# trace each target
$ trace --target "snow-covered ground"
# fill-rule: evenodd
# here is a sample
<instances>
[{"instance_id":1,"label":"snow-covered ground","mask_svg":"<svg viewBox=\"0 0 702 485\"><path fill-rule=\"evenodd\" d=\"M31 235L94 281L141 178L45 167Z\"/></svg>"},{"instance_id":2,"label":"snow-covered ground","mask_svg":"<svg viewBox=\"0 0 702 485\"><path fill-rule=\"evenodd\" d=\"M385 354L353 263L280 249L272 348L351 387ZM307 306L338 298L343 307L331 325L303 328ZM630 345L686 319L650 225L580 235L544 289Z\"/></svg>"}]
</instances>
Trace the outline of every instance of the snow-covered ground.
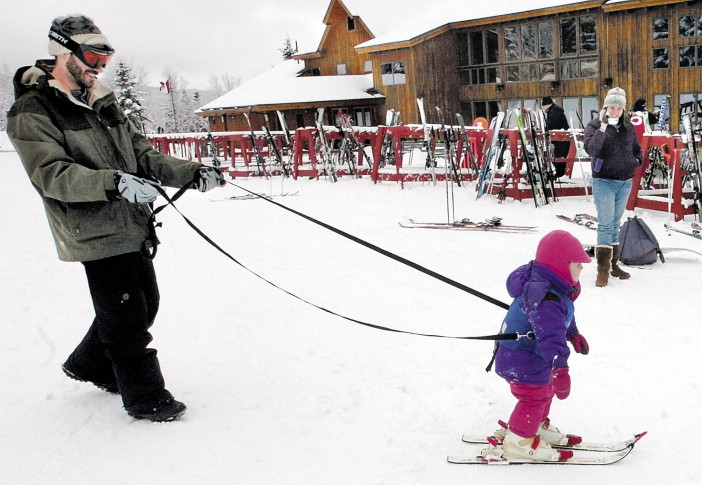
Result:
<instances>
[{"instance_id":1,"label":"snow-covered ground","mask_svg":"<svg viewBox=\"0 0 702 485\"><path fill-rule=\"evenodd\" d=\"M595 263L583 270L583 292L575 307L580 329L590 342L591 354L571 357L572 395L554 404L551 417L556 426L592 441L620 440L647 429L649 433L624 462L608 467L473 467L447 464L447 454L475 454L479 447L461 443L462 432L491 434L499 418L506 419L515 403L502 379L484 370L493 350L490 342L418 337L379 331L356 325L307 305L257 279L204 242L171 207L162 212L161 245L155 261L162 295L161 310L153 331L168 388L190 408L181 421L164 425L132 420L125 412L118 397L66 378L58 368L88 328L93 313L81 265L58 262L41 204L14 152L0 151L0 227L5 227L0 254L3 347L0 353L0 478L7 484L195 484L405 484L516 483L621 484L699 483L702 465L695 456L702 431L700 404L699 298L702 256L690 251L666 251L667 263L631 269L632 278L595 289ZM185 194L177 203L181 211L240 262L289 291L342 314L397 329L459 336L493 334L499 329L504 310L397 263L262 200L223 200L243 192L231 186L214 192ZM532 259L538 240L551 229L566 229L588 244L595 241L595 232L557 219L556 214L594 213L593 204L578 196L535 210L531 201L498 203L493 196L475 201L472 186L456 190L456 216L479 220L500 215L506 224L538 225L535 233L519 234L402 229L397 222L405 219L446 220L445 186L413 183L404 186L344 178L334 185L324 180L235 180L254 192L295 192L299 195L274 199L508 303L504 282L510 270ZM664 247L702 250L702 241L664 230L667 214L636 210L651 227Z\"/></svg>"}]
</instances>

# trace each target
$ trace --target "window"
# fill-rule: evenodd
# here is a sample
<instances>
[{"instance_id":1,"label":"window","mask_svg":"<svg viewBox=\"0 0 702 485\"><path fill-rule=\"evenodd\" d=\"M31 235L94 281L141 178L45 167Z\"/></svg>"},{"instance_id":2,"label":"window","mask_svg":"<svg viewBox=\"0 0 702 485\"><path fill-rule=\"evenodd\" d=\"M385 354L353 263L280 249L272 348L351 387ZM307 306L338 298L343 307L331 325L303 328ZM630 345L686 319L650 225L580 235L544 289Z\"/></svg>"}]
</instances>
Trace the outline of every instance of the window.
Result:
<instances>
[{"instance_id":1,"label":"window","mask_svg":"<svg viewBox=\"0 0 702 485\"><path fill-rule=\"evenodd\" d=\"M381 64L381 76L383 85L393 85L404 84L406 81L404 62L392 62L390 63L385 63Z\"/></svg>"},{"instance_id":2,"label":"window","mask_svg":"<svg viewBox=\"0 0 702 485\"><path fill-rule=\"evenodd\" d=\"M346 64L338 64L337 67L337 75L346 75L347 73L347 69Z\"/></svg>"},{"instance_id":3,"label":"window","mask_svg":"<svg viewBox=\"0 0 702 485\"><path fill-rule=\"evenodd\" d=\"M679 18L679 35L682 37L691 37L698 36L702 35L702 15L684 15Z\"/></svg>"},{"instance_id":4,"label":"window","mask_svg":"<svg viewBox=\"0 0 702 485\"><path fill-rule=\"evenodd\" d=\"M464 66L470 66L470 69L463 69L460 74L462 84L479 84L494 83L498 82L499 75L497 66L493 66L499 62L499 34L497 30L493 29L481 31L474 31L467 34L459 34L459 63Z\"/></svg>"},{"instance_id":5,"label":"window","mask_svg":"<svg viewBox=\"0 0 702 485\"><path fill-rule=\"evenodd\" d=\"M653 40L669 39L669 22L667 18L657 18L652 20L653 28Z\"/></svg>"},{"instance_id":6,"label":"window","mask_svg":"<svg viewBox=\"0 0 702 485\"><path fill-rule=\"evenodd\" d=\"M559 23L561 40L560 47L560 53L562 57L560 63L560 75L562 79L589 78L596 77L600 71L597 56L597 24L595 15L582 15L584 16L562 19Z\"/></svg>"},{"instance_id":7,"label":"window","mask_svg":"<svg viewBox=\"0 0 702 485\"><path fill-rule=\"evenodd\" d=\"M364 72L367 73L371 73L372 71L372 60L366 60L364 64Z\"/></svg>"},{"instance_id":8,"label":"window","mask_svg":"<svg viewBox=\"0 0 702 485\"><path fill-rule=\"evenodd\" d=\"M347 29L348 31L352 31L355 30L355 19L352 17L347 17Z\"/></svg>"},{"instance_id":9,"label":"window","mask_svg":"<svg viewBox=\"0 0 702 485\"><path fill-rule=\"evenodd\" d=\"M356 108L354 111L356 126L372 126L371 121L372 123L371 112L370 108Z\"/></svg>"},{"instance_id":10,"label":"window","mask_svg":"<svg viewBox=\"0 0 702 485\"><path fill-rule=\"evenodd\" d=\"M483 117L489 121L496 116L500 109L499 103L496 101L477 101L473 102L462 102L460 106L461 113L466 113L468 124L472 124L476 118Z\"/></svg>"},{"instance_id":11,"label":"window","mask_svg":"<svg viewBox=\"0 0 702 485\"><path fill-rule=\"evenodd\" d=\"M653 69L664 69L669 67L669 48L653 48Z\"/></svg>"},{"instance_id":12,"label":"window","mask_svg":"<svg viewBox=\"0 0 702 485\"><path fill-rule=\"evenodd\" d=\"M590 120L599 116L599 102L597 97L584 97L580 98L564 98L562 106L571 128L585 128L581 125L581 121L586 125Z\"/></svg>"},{"instance_id":13,"label":"window","mask_svg":"<svg viewBox=\"0 0 702 485\"><path fill-rule=\"evenodd\" d=\"M679 67L683 68L686 67L702 67L702 45L692 45L688 46L684 46L679 48Z\"/></svg>"},{"instance_id":14,"label":"window","mask_svg":"<svg viewBox=\"0 0 702 485\"><path fill-rule=\"evenodd\" d=\"M560 32L561 40L560 53L565 56L572 55L578 55L595 54L597 51L597 24L595 15L585 15L585 16L563 19L560 22Z\"/></svg>"},{"instance_id":15,"label":"window","mask_svg":"<svg viewBox=\"0 0 702 485\"><path fill-rule=\"evenodd\" d=\"M679 111L680 115L678 126L682 127L682 116L689 113L693 126L697 125L701 112L702 94L698 93L681 93L679 97L680 107Z\"/></svg>"}]
</instances>

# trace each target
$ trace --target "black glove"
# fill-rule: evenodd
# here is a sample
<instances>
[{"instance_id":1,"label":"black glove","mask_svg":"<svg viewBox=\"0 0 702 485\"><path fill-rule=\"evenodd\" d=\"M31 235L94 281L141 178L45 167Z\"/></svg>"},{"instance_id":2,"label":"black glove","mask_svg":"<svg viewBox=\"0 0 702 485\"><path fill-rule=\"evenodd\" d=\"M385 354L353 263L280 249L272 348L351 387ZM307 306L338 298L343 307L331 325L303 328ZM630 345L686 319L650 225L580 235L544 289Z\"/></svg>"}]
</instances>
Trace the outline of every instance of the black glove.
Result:
<instances>
[{"instance_id":1,"label":"black glove","mask_svg":"<svg viewBox=\"0 0 702 485\"><path fill-rule=\"evenodd\" d=\"M149 203L154 201L160 193L156 187L160 187L160 183L156 180L151 180L128 173L117 171L115 174L115 183L118 194L118 198L123 198L133 203Z\"/></svg>"},{"instance_id":2,"label":"black glove","mask_svg":"<svg viewBox=\"0 0 702 485\"><path fill-rule=\"evenodd\" d=\"M222 174L219 170L213 167L205 166L200 166L194 175L193 182L193 187L201 192L205 192L217 187L224 186L226 183Z\"/></svg>"}]
</instances>

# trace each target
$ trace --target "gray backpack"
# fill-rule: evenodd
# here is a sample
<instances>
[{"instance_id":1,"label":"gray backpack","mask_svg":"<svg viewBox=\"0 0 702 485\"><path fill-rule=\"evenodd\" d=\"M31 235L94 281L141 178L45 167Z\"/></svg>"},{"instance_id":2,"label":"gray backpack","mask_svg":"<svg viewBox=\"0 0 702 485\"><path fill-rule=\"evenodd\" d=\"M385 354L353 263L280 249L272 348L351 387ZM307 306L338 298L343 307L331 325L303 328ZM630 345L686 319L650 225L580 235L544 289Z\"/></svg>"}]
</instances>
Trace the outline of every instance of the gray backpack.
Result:
<instances>
[{"instance_id":1,"label":"gray backpack","mask_svg":"<svg viewBox=\"0 0 702 485\"><path fill-rule=\"evenodd\" d=\"M620 229L619 260L627 265L646 265L655 263L657 258L660 257L661 263L666 262L657 240L652 232L645 222L636 216L634 216L623 223Z\"/></svg>"}]
</instances>

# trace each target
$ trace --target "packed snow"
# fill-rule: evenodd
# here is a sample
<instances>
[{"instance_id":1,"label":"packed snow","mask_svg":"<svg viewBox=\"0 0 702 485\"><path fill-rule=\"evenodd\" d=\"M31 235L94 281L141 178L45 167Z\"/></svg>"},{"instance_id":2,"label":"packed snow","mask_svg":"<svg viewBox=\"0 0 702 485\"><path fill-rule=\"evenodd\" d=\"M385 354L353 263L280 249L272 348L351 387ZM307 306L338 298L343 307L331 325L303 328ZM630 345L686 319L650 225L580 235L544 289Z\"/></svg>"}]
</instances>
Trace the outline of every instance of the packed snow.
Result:
<instances>
[{"instance_id":1,"label":"packed snow","mask_svg":"<svg viewBox=\"0 0 702 485\"><path fill-rule=\"evenodd\" d=\"M0 225L6 228L0 258L3 275L3 350L0 354L2 482L10 484L193 484L365 484L566 483L576 485L599 483L699 483L702 465L695 455L702 426L699 416L699 305L702 241L665 230L666 213L636 210L655 232L665 252L666 263L631 269L632 279L595 288L595 263L587 264L582 275L583 293L576 303L577 325L590 342L590 355L571 355L572 392L568 400L553 403L552 423L589 441L616 441L649 431L625 461L608 467L464 466L446 463L447 455L476 454L481 447L460 442L462 433L491 434L498 419L507 419L515 402L502 378L484 371L492 352L492 342L420 337L380 331L352 323L299 301L233 263L198 236L172 207L161 212L160 247L155 262L161 290L161 310L152 330L168 388L190 408L181 421L164 424L135 421L122 408L120 398L65 377L59 367L82 337L92 319L92 308L81 264L59 263L41 204L16 155L1 138ZM506 311L363 247L261 199L227 200L245 192L231 185L205 194L190 191L176 203L178 209L242 264L286 290L343 315L396 329L453 336L495 334ZM446 185L374 183L369 179L277 179L237 179L232 182L257 193L297 195L273 199L509 304L504 281L514 268L532 259L539 239L552 229L569 230L584 243L595 243L595 232L555 218L557 214L595 213L593 204L580 195L536 210L531 200L498 202L493 196L476 201L473 184L454 189L457 216L479 221L497 215L506 223L539 226L529 233L404 229L397 224L408 219L446 221Z\"/></svg>"}]
</instances>

